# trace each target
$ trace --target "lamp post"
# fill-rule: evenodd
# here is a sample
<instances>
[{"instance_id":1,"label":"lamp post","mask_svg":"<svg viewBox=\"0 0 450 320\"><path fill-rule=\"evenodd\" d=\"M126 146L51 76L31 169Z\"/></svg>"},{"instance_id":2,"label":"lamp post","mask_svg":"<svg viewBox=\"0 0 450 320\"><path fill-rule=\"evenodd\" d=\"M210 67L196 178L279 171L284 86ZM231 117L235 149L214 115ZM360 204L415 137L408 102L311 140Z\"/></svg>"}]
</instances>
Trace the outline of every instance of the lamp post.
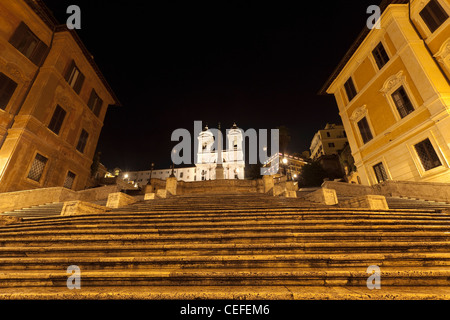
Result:
<instances>
[{"instance_id":1,"label":"lamp post","mask_svg":"<svg viewBox=\"0 0 450 320\"><path fill-rule=\"evenodd\" d=\"M287 170L288 160L287 158L283 158L282 161L284 169L284 173L287 179Z\"/></svg>"},{"instance_id":2,"label":"lamp post","mask_svg":"<svg viewBox=\"0 0 450 320\"><path fill-rule=\"evenodd\" d=\"M147 185L151 185L152 174L154 167L155 164L153 163L151 163L150 177L149 178Z\"/></svg>"}]
</instances>

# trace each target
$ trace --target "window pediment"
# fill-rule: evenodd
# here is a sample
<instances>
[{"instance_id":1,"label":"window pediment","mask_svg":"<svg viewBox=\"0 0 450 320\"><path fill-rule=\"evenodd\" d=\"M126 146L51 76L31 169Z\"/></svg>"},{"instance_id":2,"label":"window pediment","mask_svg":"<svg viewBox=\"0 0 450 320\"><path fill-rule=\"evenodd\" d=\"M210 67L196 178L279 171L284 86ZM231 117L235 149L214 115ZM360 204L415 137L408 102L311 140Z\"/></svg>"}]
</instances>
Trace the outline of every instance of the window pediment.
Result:
<instances>
[{"instance_id":1,"label":"window pediment","mask_svg":"<svg viewBox=\"0 0 450 320\"><path fill-rule=\"evenodd\" d=\"M364 105L360 107L359 107L353 111L352 116L351 114L350 120L355 122L367 115L367 107L368 106Z\"/></svg>"},{"instance_id":2,"label":"window pediment","mask_svg":"<svg viewBox=\"0 0 450 320\"><path fill-rule=\"evenodd\" d=\"M401 85L405 85L406 83L406 78L402 71L401 71L397 73L397 74L390 77L386 80L383 86L380 91L382 94L387 95L391 93Z\"/></svg>"}]
</instances>

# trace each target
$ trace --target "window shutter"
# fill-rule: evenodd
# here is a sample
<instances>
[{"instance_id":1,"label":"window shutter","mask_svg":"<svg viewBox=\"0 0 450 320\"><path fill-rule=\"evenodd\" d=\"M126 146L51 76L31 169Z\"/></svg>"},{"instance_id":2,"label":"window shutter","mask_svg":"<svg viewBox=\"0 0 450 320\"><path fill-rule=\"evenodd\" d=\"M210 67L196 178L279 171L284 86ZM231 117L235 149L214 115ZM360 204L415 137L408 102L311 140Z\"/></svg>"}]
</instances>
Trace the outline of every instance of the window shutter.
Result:
<instances>
[{"instance_id":1,"label":"window shutter","mask_svg":"<svg viewBox=\"0 0 450 320\"><path fill-rule=\"evenodd\" d=\"M17 48L22 40L26 35L29 31L29 28L24 24L26 23L21 22L9 40L10 44Z\"/></svg>"},{"instance_id":2,"label":"window shutter","mask_svg":"<svg viewBox=\"0 0 450 320\"><path fill-rule=\"evenodd\" d=\"M95 107L94 104L96 96L96 94L94 90L92 90L91 93L90 97L88 101L88 105L91 110L94 110Z\"/></svg>"},{"instance_id":3,"label":"window shutter","mask_svg":"<svg viewBox=\"0 0 450 320\"><path fill-rule=\"evenodd\" d=\"M80 74L75 84L74 88L73 88L76 93L79 94L80 92L85 79L85 77L80 71Z\"/></svg>"},{"instance_id":4,"label":"window shutter","mask_svg":"<svg viewBox=\"0 0 450 320\"><path fill-rule=\"evenodd\" d=\"M17 87L17 83L16 83L3 74L0 74L0 108L4 110L7 106L13 94Z\"/></svg>"},{"instance_id":5,"label":"window shutter","mask_svg":"<svg viewBox=\"0 0 450 320\"><path fill-rule=\"evenodd\" d=\"M72 61L69 63L65 73L65 80L68 82L70 78L71 73L74 67L75 67L75 63L74 60L70 60Z\"/></svg>"},{"instance_id":6,"label":"window shutter","mask_svg":"<svg viewBox=\"0 0 450 320\"><path fill-rule=\"evenodd\" d=\"M35 64L38 66L41 66L45 58L48 53L48 47L44 42L40 41L30 57L30 60Z\"/></svg>"},{"instance_id":7,"label":"window shutter","mask_svg":"<svg viewBox=\"0 0 450 320\"><path fill-rule=\"evenodd\" d=\"M98 117L100 114L100 113L103 103L102 99L98 98L97 103L94 110L93 109L94 114Z\"/></svg>"}]
</instances>

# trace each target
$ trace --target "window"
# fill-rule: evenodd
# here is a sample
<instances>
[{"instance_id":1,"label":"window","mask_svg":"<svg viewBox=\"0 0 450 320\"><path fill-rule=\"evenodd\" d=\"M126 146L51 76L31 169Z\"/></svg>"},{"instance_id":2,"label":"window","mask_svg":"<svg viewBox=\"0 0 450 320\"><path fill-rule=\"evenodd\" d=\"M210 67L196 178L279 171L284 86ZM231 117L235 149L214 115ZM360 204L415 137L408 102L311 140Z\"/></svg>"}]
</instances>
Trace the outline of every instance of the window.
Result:
<instances>
[{"instance_id":1,"label":"window","mask_svg":"<svg viewBox=\"0 0 450 320\"><path fill-rule=\"evenodd\" d=\"M385 169L382 163L379 163L373 167L378 183L380 183L384 181L387 181L388 179Z\"/></svg>"},{"instance_id":2,"label":"window","mask_svg":"<svg viewBox=\"0 0 450 320\"><path fill-rule=\"evenodd\" d=\"M66 111L58 105L57 105L49 125L48 128L56 134L58 135L62 126L62 124L66 115Z\"/></svg>"},{"instance_id":3,"label":"window","mask_svg":"<svg viewBox=\"0 0 450 320\"><path fill-rule=\"evenodd\" d=\"M67 69L65 79L68 83L74 90L77 94L79 94L81 90L85 78L84 76L80 71L75 64L76 63L72 60L69 65Z\"/></svg>"},{"instance_id":4,"label":"window","mask_svg":"<svg viewBox=\"0 0 450 320\"><path fill-rule=\"evenodd\" d=\"M326 132L327 137L331 137L330 132Z\"/></svg>"},{"instance_id":5,"label":"window","mask_svg":"<svg viewBox=\"0 0 450 320\"><path fill-rule=\"evenodd\" d=\"M369 127L368 122L366 117L364 117L357 123L358 125L359 130L364 144L368 142L373 139L373 137Z\"/></svg>"},{"instance_id":6,"label":"window","mask_svg":"<svg viewBox=\"0 0 450 320\"><path fill-rule=\"evenodd\" d=\"M348 100L351 101L357 94L356 89L353 82L352 78L349 78L347 82L346 82L344 86L348 97Z\"/></svg>"},{"instance_id":7,"label":"window","mask_svg":"<svg viewBox=\"0 0 450 320\"><path fill-rule=\"evenodd\" d=\"M382 69L384 65L386 65L389 60L389 58L382 43L380 42L376 48L374 49L372 53L379 69L381 70Z\"/></svg>"},{"instance_id":8,"label":"window","mask_svg":"<svg viewBox=\"0 0 450 320\"><path fill-rule=\"evenodd\" d=\"M41 178L48 160L47 158L37 153L33 162L30 170L28 174L28 178L37 182L39 182Z\"/></svg>"},{"instance_id":9,"label":"window","mask_svg":"<svg viewBox=\"0 0 450 320\"><path fill-rule=\"evenodd\" d=\"M436 31L449 17L446 11L442 7L437 0L431 0L424 8L420 13L420 15L429 29L432 33Z\"/></svg>"},{"instance_id":10,"label":"window","mask_svg":"<svg viewBox=\"0 0 450 320\"><path fill-rule=\"evenodd\" d=\"M183 178L183 172L180 173L180 178Z\"/></svg>"},{"instance_id":11,"label":"window","mask_svg":"<svg viewBox=\"0 0 450 320\"><path fill-rule=\"evenodd\" d=\"M406 93L405 89L401 86L399 89L395 91L392 95L392 97L399 113L401 117L402 118L407 117L406 116L414 111L414 107L413 107L411 102Z\"/></svg>"},{"instance_id":12,"label":"window","mask_svg":"<svg viewBox=\"0 0 450 320\"><path fill-rule=\"evenodd\" d=\"M425 171L427 171L440 166L442 165L440 160L433 147L429 139L427 139L415 145L415 148L421 162Z\"/></svg>"},{"instance_id":13,"label":"window","mask_svg":"<svg viewBox=\"0 0 450 320\"><path fill-rule=\"evenodd\" d=\"M73 184L76 176L74 173L69 171L67 174L63 187L70 189L72 189Z\"/></svg>"},{"instance_id":14,"label":"window","mask_svg":"<svg viewBox=\"0 0 450 320\"><path fill-rule=\"evenodd\" d=\"M0 109L6 109L7 106L14 92L17 87L17 83L16 83L4 74L0 72Z\"/></svg>"},{"instance_id":15,"label":"window","mask_svg":"<svg viewBox=\"0 0 450 320\"><path fill-rule=\"evenodd\" d=\"M89 107L97 117L99 116L103 102L99 97L95 91L96 90L92 90L91 93L90 100L89 98L88 105Z\"/></svg>"},{"instance_id":16,"label":"window","mask_svg":"<svg viewBox=\"0 0 450 320\"><path fill-rule=\"evenodd\" d=\"M87 132L83 129L82 129L77 145L76 149L80 152L83 153L89 136L88 132Z\"/></svg>"},{"instance_id":17,"label":"window","mask_svg":"<svg viewBox=\"0 0 450 320\"><path fill-rule=\"evenodd\" d=\"M335 144L333 143L328 143L328 145L330 148L334 148L335 146Z\"/></svg>"},{"instance_id":18,"label":"window","mask_svg":"<svg viewBox=\"0 0 450 320\"><path fill-rule=\"evenodd\" d=\"M40 40L27 26L27 25L22 22L15 31L9 41L15 48L31 61L35 64L39 66L41 65L47 53L48 49L47 45Z\"/></svg>"}]
</instances>

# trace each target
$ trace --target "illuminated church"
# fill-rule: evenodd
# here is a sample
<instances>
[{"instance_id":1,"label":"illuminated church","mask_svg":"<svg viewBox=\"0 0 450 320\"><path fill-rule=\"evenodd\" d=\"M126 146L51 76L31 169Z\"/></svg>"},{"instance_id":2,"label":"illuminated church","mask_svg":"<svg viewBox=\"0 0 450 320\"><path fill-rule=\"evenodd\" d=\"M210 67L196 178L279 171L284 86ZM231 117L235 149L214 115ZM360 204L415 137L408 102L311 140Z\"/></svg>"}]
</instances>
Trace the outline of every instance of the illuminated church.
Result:
<instances>
[{"instance_id":1,"label":"illuminated church","mask_svg":"<svg viewBox=\"0 0 450 320\"><path fill-rule=\"evenodd\" d=\"M216 138L213 132L206 126L197 138L198 142L197 159L195 167L177 168L174 169L174 175L180 181L187 181L185 182L224 179L244 179L245 175L245 163L243 147L243 139L242 130L235 123L231 128L226 131L226 135L223 135L226 145L225 149L218 148L217 145L223 146L224 141L221 141L221 137ZM122 173L122 177L126 180L131 181L140 186L147 184L150 177L165 180L172 174L172 169L162 169L158 170L136 171Z\"/></svg>"}]
</instances>

